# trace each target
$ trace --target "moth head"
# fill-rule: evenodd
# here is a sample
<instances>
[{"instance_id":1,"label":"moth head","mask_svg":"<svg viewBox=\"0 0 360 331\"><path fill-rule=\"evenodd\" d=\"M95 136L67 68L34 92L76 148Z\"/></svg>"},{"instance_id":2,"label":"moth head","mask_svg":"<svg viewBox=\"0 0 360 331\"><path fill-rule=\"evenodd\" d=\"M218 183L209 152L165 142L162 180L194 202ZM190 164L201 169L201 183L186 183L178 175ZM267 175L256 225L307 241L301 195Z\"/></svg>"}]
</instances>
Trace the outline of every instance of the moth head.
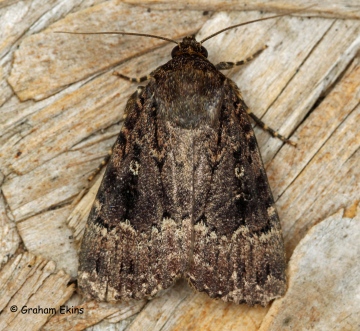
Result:
<instances>
[{"instance_id":1,"label":"moth head","mask_svg":"<svg viewBox=\"0 0 360 331\"><path fill-rule=\"evenodd\" d=\"M188 36L182 39L184 40L181 42L173 49L171 54L172 58L176 57L182 54L197 54L201 56L206 58L208 57L208 53L206 49L202 46L200 42L196 41L195 37L193 36Z\"/></svg>"}]
</instances>

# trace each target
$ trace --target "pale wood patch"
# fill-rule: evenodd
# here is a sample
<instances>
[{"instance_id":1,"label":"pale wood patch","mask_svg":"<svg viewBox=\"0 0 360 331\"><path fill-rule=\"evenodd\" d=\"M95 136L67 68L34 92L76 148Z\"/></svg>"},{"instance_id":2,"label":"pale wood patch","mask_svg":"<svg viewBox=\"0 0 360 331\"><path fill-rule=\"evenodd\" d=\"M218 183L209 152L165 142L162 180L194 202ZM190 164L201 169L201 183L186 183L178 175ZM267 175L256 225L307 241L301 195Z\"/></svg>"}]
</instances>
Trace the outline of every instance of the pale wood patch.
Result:
<instances>
[{"instance_id":1,"label":"pale wood patch","mask_svg":"<svg viewBox=\"0 0 360 331\"><path fill-rule=\"evenodd\" d=\"M297 246L289 263L288 272L289 279L288 290L285 296L273 303L259 330L263 331L270 330L354 330L358 328L360 316L360 299L359 294L360 272L359 258L360 254L360 246L356 244L360 242L360 207L354 218L349 218L344 215L342 210L324 220L319 224L313 227Z\"/></svg>"},{"instance_id":2,"label":"pale wood patch","mask_svg":"<svg viewBox=\"0 0 360 331\"><path fill-rule=\"evenodd\" d=\"M221 11L253 11L286 12L301 10L303 11L296 15L329 17L336 18L343 18L356 19L360 18L360 6L357 0L328 0L313 2L305 2L301 0L279 0L275 1L247 0L192 0L169 1L163 0L123 0L127 3L136 5L149 6L150 8L166 10L167 9L192 10Z\"/></svg>"}]
</instances>

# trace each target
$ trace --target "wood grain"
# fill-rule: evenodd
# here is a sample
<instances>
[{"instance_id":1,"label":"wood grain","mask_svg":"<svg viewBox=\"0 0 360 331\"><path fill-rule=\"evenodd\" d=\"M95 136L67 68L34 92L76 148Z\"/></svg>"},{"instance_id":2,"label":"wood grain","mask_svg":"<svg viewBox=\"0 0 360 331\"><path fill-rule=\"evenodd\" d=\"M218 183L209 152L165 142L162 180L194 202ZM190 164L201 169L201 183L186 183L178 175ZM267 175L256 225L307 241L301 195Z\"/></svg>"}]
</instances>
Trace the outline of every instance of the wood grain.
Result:
<instances>
[{"instance_id":1,"label":"wood grain","mask_svg":"<svg viewBox=\"0 0 360 331\"><path fill-rule=\"evenodd\" d=\"M360 241L360 209L358 207L355 218L349 218L344 215L344 210L340 210L317 225L313 227L296 248L289 264L289 285L287 293L284 297L274 302L259 330L353 330L357 329L360 318L360 301L359 297L360 267L358 261L360 254L360 246L353 244Z\"/></svg>"},{"instance_id":2,"label":"wood grain","mask_svg":"<svg viewBox=\"0 0 360 331\"><path fill-rule=\"evenodd\" d=\"M55 264L31 253L27 252L15 257L4 266L0 273L1 294L0 305L1 314L0 321L0 330L38 330L51 317L52 313L44 310L37 313L27 313L30 308L52 308L56 310L69 299L74 291L74 285L67 285L71 277L62 271L56 272L56 268ZM16 311L12 310L16 306ZM31 315L31 324L29 317Z\"/></svg>"},{"instance_id":3,"label":"wood grain","mask_svg":"<svg viewBox=\"0 0 360 331\"><path fill-rule=\"evenodd\" d=\"M289 257L299 241L313 225L335 212L339 208L348 206L359 198L360 186L359 152L360 138L356 125L360 119L360 86L359 82L360 68L360 63L358 57L351 65L346 73L333 89L322 102L299 128L297 132L300 142L296 153L280 151L278 160L274 159L268 170L270 178L281 184L274 190L276 195L283 190L277 204L283 224L283 233ZM278 162L282 157L287 158L293 155L290 162Z\"/></svg>"},{"instance_id":4,"label":"wood grain","mask_svg":"<svg viewBox=\"0 0 360 331\"><path fill-rule=\"evenodd\" d=\"M223 11L257 11L255 10L274 12L289 12L301 10L301 12L296 15L342 18L356 19L360 18L360 6L358 1L354 0L328 0L308 3L300 0L280 0L268 2L260 0L233 0L229 1L219 0L182 0L174 2L163 0L146 0L142 1L136 0L124 0L124 2L135 5L148 6L155 9L169 9L190 10Z\"/></svg>"}]
</instances>

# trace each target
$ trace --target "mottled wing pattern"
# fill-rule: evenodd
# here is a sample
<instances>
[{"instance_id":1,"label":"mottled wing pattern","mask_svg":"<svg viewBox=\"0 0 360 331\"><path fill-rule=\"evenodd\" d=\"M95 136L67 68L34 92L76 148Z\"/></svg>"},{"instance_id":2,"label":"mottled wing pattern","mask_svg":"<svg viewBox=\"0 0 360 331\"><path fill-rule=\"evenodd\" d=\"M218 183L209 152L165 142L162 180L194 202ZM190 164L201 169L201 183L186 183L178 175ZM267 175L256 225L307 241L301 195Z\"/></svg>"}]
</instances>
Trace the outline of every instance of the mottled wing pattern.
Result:
<instances>
[{"instance_id":1,"label":"mottled wing pattern","mask_svg":"<svg viewBox=\"0 0 360 331\"><path fill-rule=\"evenodd\" d=\"M225 83L226 97L223 101L216 157L213 167L211 182L206 199L206 206L202 216L198 218L194 226L193 265L187 276L190 282L197 290L206 292L211 297L241 303L266 305L269 301L284 294L286 286L285 271L285 257L280 224L253 130L246 112L246 107L237 88L233 82L228 79Z\"/></svg>"},{"instance_id":2,"label":"mottled wing pattern","mask_svg":"<svg viewBox=\"0 0 360 331\"><path fill-rule=\"evenodd\" d=\"M139 91L132 96L126 107L127 118L120 134L114 146L112 155L89 217L83 238L79 260L79 276L78 281L80 289L88 298L93 298L103 301L114 301L131 298L139 299L154 296L159 290L169 287L184 271L186 257L181 255L184 246L181 225L177 224L165 214L163 205L165 200L161 174L162 160L161 155L165 150L166 146L162 137L162 127L157 127L156 110L153 106L151 96L145 97L141 95L144 91Z\"/></svg>"}]
</instances>

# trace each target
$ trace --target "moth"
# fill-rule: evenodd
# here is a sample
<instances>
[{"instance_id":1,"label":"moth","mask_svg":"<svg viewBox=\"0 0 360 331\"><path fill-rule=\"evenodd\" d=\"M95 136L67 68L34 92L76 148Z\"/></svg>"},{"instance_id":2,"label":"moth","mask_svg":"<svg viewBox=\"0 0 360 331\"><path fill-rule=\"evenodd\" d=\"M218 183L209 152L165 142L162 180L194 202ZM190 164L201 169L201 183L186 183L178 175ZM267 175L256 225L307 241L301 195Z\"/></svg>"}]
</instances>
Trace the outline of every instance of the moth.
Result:
<instances>
[{"instance_id":1,"label":"moth","mask_svg":"<svg viewBox=\"0 0 360 331\"><path fill-rule=\"evenodd\" d=\"M152 37L173 41L178 45L172 51L172 59L152 72L147 85L138 89L127 102L125 122L113 148L112 154L87 223L80 251L78 284L82 293L88 298L112 302L120 300L150 298L172 285L179 277L184 277L195 290L205 292L212 298L218 298L229 302L266 305L270 301L284 294L286 286L284 248L280 224L249 116L266 128L248 109L237 86L218 70L247 62L212 64L207 58L207 51L201 44L215 34L199 42L191 35L179 42L156 36ZM286 138L269 129L272 134L288 142Z\"/></svg>"}]
</instances>

